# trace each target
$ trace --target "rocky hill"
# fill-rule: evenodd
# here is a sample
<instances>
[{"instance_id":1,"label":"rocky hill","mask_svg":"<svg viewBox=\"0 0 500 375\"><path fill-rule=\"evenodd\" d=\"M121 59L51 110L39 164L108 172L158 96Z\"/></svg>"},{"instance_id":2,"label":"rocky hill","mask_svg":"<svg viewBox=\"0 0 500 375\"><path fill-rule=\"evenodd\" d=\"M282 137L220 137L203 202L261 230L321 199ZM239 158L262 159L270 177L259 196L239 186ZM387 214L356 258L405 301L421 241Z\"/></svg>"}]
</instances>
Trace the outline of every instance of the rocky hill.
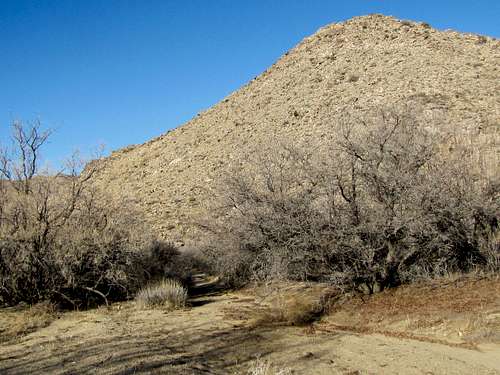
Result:
<instances>
[{"instance_id":1,"label":"rocky hill","mask_svg":"<svg viewBox=\"0 0 500 375\"><path fill-rule=\"evenodd\" d=\"M131 199L137 202L156 232L164 238L179 241L193 234L192 219L203 212L203 203L210 198L207 189L226 173L234 161L272 144L274 139L279 138L300 142L311 140L318 142L336 136L339 117L346 111L362 112L375 107L408 102L419 104L428 112L444 114L436 125L453 129L463 142L472 145L484 145L477 161L495 169L499 161L500 117L500 41L493 38L450 31L438 31L426 24L399 20L381 15L371 15L324 27L288 52L263 73L207 111L200 114L185 124L144 144L119 150L102 161L103 168L96 180L98 186L105 189L118 199Z\"/></svg>"}]
</instances>

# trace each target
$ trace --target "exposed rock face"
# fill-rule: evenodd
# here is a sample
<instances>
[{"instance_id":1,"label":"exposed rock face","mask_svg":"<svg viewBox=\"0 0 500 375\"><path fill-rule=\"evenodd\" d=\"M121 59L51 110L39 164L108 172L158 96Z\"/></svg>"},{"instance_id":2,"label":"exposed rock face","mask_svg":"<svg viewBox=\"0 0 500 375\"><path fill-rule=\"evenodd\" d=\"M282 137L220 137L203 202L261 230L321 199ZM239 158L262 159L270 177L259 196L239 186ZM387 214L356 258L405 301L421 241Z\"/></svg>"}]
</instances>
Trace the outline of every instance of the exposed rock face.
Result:
<instances>
[{"instance_id":1,"label":"exposed rock face","mask_svg":"<svg viewBox=\"0 0 500 375\"><path fill-rule=\"evenodd\" d=\"M446 115L440 126L454 128L456 132L471 142L486 144L487 154L481 156L489 163L498 163L500 116L500 41L493 38L447 31L437 31L426 25L378 15L371 15L324 27L291 50L266 71L210 109L183 125L142 145L129 147L116 152L103 161L104 167L96 182L118 199L131 198L138 202L148 220L160 236L177 241L192 234L191 220L203 209L202 202L210 198L204 189L214 184L234 160L270 144L275 137L300 141L328 139L335 136L339 116L347 110L362 112L370 108L408 101L419 103L427 111L438 111Z\"/></svg>"}]
</instances>

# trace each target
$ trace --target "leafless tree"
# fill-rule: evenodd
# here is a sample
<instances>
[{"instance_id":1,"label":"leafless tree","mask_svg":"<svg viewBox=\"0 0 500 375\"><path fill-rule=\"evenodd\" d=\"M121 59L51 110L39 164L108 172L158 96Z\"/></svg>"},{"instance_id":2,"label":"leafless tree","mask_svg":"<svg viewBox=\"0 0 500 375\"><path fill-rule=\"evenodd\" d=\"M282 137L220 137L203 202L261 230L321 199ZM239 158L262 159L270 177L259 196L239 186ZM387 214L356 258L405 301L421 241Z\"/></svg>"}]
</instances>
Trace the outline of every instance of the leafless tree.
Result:
<instances>
[{"instance_id":1,"label":"leafless tree","mask_svg":"<svg viewBox=\"0 0 500 375\"><path fill-rule=\"evenodd\" d=\"M24 126L21 121L15 121L12 126L12 136L13 146L10 151L6 148L0 148L0 177L10 181L13 188L20 190L27 194L30 192L30 182L38 171L39 163L40 150L46 142L52 132L51 130L42 130L40 121L36 120L28 126Z\"/></svg>"}]
</instances>

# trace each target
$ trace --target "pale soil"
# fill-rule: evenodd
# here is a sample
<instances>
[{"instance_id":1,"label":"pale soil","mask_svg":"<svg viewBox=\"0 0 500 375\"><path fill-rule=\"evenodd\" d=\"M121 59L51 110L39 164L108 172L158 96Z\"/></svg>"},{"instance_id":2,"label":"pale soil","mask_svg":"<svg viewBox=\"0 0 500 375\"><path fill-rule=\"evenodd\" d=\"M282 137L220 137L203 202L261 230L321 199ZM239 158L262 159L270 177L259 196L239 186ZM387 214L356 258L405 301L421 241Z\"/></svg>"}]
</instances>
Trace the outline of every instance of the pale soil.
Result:
<instances>
[{"instance_id":1,"label":"pale soil","mask_svg":"<svg viewBox=\"0 0 500 375\"><path fill-rule=\"evenodd\" d=\"M330 317L310 327L255 326L249 319L251 312L259 309L257 297L247 293L226 293L201 285L202 294L192 300L193 308L172 312L138 310L132 302L114 305L109 309L102 308L90 311L65 313L50 325L26 336L0 344L0 374L140 374L245 374L257 357L270 361L278 368L289 368L296 374L500 374L500 345L496 343L481 344L475 349L470 349L412 339L404 339L376 333L358 333L335 329Z\"/></svg>"}]
</instances>

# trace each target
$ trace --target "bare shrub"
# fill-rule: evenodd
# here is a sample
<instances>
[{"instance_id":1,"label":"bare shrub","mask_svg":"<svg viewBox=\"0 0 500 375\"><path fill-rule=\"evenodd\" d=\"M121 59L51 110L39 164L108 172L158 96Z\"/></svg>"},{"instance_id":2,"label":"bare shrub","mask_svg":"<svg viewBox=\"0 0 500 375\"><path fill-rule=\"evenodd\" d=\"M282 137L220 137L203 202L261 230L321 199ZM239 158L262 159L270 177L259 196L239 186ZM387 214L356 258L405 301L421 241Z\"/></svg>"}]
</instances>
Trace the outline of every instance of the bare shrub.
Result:
<instances>
[{"instance_id":1,"label":"bare shrub","mask_svg":"<svg viewBox=\"0 0 500 375\"><path fill-rule=\"evenodd\" d=\"M51 132L42 131L39 122L27 126L16 122L13 127L13 148L0 147L0 303L13 305L20 302L35 303L45 300L76 308L133 297L138 289L150 278L172 272L175 249L156 243L141 218L132 205L125 202L115 203L103 193L92 188L91 179L98 170L100 163L92 162L83 169L84 163L76 156L70 159L65 170L57 173L45 172L39 169L40 152Z\"/></svg>"},{"instance_id":2,"label":"bare shrub","mask_svg":"<svg viewBox=\"0 0 500 375\"><path fill-rule=\"evenodd\" d=\"M187 300L187 291L179 281L171 279L163 279L148 285L140 290L137 294L136 299L137 304L142 308L157 308L176 309L185 307Z\"/></svg>"},{"instance_id":3,"label":"bare shrub","mask_svg":"<svg viewBox=\"0 0 500 375\"><path fill-rule=\"evenodd\" d=\"M317 232L322 224L320 216L316 215L315 196L317 190L309 173L311 162L311 156L293 148L285 146L265 155L259 155L255 165L257 170L246 173L235 171L225 179L216 195L220 198L218 207L214 211L217 217L207 224L212 240L205 252L212 255L208 261L229 283L240 285L251 279L266 280L271 274L273 279L284 278L309 279L313 277L322 266L320 260L321 254L315 251L321 239L316 236Z\"/></svg>"},{"instance_id":4,"label":"bare shrub","mask_svg":"<svg viewBox=\"0 0 500 375\"><path fill-rule=\"evenodd\" d=\"M484 246L486 235L498 232L499 186L496 181L482 176L474 167L470 150L450 141L451 137L428 129L428 125L408 107L377 111L374 115L359 119L348 115L342 123L338 141L325 151L316 153L314 149L302 149L285 145L277 150L257 157L249 166L256 174L246 174L235 170L224 182L218 193L220 200L210 231L214 239L210 248L218 254L231 254L228 258L216 262L230 264L228 273L222 266L218 269L226 278L236 278L241 283L252 278L263 280L276 277L291 280L327 280L345 288L362 290L371 293L411 280L412 270L425 268L436 274L444 268L449 272L466 272L471 269L484 266L496 256L485 255L486 250L498 255L498 247Z\"/></svg>"},{"instance_id":5,"label":"bare shrub","mask_svg":"<svg viewBox=\"0 0 500 375\"><path fill-rule=\"evenodd\" d=\"M495 217L498 205L498 191L495 185L474 173L468 151L457 146L453 154L444 155L441 149L448 141L446 136L429 132L411 112L383 112L370 123L351 120L343 124L342 137L335 159L340 162L335 169L332 186L337 185L337 211L331 224L333 237L330 246L330 258L333 271L343 273L355 284L364 286L370 292L399 284L401 271L425 266L434 270L445 267L452 271L466 272L475 265L484 265L485 260L478 247L479 229L482 225L489 230L496 230Z\"/></svg>"}]
</instances>

